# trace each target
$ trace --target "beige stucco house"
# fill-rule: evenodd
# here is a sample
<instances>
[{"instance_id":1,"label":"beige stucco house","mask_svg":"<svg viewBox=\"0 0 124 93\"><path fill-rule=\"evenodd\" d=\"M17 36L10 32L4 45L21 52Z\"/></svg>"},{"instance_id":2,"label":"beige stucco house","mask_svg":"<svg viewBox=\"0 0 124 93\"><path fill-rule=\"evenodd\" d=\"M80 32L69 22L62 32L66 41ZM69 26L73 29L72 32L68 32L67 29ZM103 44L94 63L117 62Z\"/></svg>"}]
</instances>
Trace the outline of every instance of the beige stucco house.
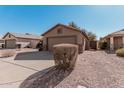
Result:
<instances>
[{"instance_id":1,"label":"beige stucco house","mask_svg":"<svg viewBox=\"0 0 124 93\"><path fill-rule=\"evenodd\" d=\"M24 34L18 33L9 33L9 32L6 34L5 35L3 38L5 41L5 48L15 48L19 47L24 48L25 47L36 48L37 43L42 39L42 36L33 35L28 33Z\"/></svg>"},{"instance_id":2,"label":"beige stucco house","mask_svg":"<svg viewBox=\"0 0 124 93\"><path fill-rule=\"evenodd\" d=\"M108 47L110 50L114 50L124 47L124 29L121 30L113 33L112 33L104 37L103 39L107 41L108 45Z\"/></svg>"},{"instance_id":3,"label":"beige stucco house","mask_svg":"<svg viewBox=\"0 0 124 93\"><path fill-rule=\"evenodd\" d=\"M0 48L3 48L5 43L5 40L4 39L0 39Z\"/></svg>"},{"instance_id":4,"label":"beige stucco house","mask_svg":"<svg viewBox=\"0 0 124 93\"><path fill-rule=\"evenodd\" d=\"M79 52L83 52L83 50L88 49L89 49L89 41L88 36L84 33L86 32L81 31L78 29L74 28L70 26L62 25L64 24L58 24L56 25L50 29L46 32L41 35L44 36L43 41L43 45L45 50L47 50L52 51L53 45L63 43L77 44L79 47Z\"/></svg>"}]
</instances>

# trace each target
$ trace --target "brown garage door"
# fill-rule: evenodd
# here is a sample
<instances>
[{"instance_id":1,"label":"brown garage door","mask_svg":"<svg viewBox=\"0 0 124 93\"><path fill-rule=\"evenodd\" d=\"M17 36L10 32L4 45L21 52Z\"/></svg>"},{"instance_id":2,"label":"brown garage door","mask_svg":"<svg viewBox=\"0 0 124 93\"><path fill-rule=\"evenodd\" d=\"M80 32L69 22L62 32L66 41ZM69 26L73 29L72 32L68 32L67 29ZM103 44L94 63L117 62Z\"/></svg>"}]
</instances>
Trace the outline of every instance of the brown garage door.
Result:
<instances>
[{"instance_id":1,"label":"brown garage door","mask_svg":"<svg viewBox=\"0 0 124 93\"><path fill-rule=\"evenodd\" d=\"M73 36L64 37L66 36L62 37L52 37L48 38L48 50L52 50L53 46L54 45L63 43L76 44L76 38L77 37Z\"/></svg>"},{"instance_id":2,"label":"brown garage door","mask_svg":"<svg viewBox=\"0 0 124 93\"><path fill-rule=\"evenodd\" d=\"M11 49L16 48L16 40L14 39L7 39L9 40L5 40L5 46L6 48L10 48Z\"/></svg>"},{"instance_id":3,"label":"brown garage door","mask_svg":"<svg viewBox=\"0 0 124 93\"><path fill-rule=\"evenodd\" d=\"M117 49L123 47L122 37L114 37L114 49Z\"/></svg>"},{"instance_id":4,"label":"brown garage door","mask_svg":"<svg viewBox=\"0 0 124 93\"><path fill-rule=\"evenodd\" d=\"M95 49L96 51L97 47L97 41L90 41L90 49Z\"/></svg>"}]
</instances>

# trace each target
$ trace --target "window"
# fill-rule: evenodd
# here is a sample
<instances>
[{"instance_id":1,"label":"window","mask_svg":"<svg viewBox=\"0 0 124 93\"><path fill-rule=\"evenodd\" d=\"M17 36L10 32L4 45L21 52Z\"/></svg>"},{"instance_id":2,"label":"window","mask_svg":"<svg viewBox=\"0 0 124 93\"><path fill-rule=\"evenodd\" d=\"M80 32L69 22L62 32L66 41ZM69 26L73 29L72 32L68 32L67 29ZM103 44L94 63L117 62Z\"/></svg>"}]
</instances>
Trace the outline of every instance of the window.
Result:
<instances>
[{"instance_id":1,"label":"window","mask_svg":"<svg viewBox=\"0 0 124 93\"><path fill-rule=\"evenodd\" d=\"M64 33L63 32L63 29L58 29L57 33L60 34Z\"/></svg>"}]
</instances>

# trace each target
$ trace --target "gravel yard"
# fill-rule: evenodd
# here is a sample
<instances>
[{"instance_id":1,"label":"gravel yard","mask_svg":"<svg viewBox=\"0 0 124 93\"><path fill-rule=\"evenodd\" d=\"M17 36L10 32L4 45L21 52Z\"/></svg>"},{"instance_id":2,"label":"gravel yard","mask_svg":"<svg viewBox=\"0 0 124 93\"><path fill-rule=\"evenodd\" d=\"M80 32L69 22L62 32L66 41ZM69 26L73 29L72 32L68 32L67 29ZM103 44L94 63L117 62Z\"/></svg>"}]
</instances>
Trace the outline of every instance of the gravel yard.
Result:
<instances>
[{"instance_id":1,"label":"gravel yard","mask_svg":"<svg viewBox=\"0 0 124 93\"><path fill-rule=\"evenodd\" d=\"M111 88L120 87L118 88L124 87L124 58L120 58L118 57L114 54L107 54L106 52L102 51L85 51L84 53L79 55L78 58L76 66L73 72L60 83L55 87L63 87L67 88L71 87L79 87L96 88Z\"/></svg>"}]
</instances>

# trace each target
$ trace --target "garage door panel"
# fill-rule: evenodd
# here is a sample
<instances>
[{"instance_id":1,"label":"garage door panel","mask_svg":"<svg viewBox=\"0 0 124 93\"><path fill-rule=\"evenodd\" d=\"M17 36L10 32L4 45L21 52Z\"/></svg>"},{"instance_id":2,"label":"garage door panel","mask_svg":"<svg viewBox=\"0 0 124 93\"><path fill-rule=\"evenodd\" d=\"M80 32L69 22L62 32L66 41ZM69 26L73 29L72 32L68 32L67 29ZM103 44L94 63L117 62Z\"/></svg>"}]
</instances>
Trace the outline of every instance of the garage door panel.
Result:
<instances>
[{"instance_id":1,"label":"garage door panel","mask_svg":"<svg viewBox=\"0 0 124 93\"><path fill-rule=\"evenodd\" d=\"M123 47L122 38L123 37L115 37L114 40L114 49L117 49Z\"/></svg>"},{"instance_id":2,"label":"garage door panel","mask_svg":"<svg viewBox=\"0 0 124 93\"><path fill-rule=\"evenodd\" d=\"M5 40L5 44L6 48L15 48L16 46L16 40L12 39L8 40Z\"/></svg>"},{"instance_id":3,"label":"garage door panel","mask_svg":"<svg viewBox=\"0 0 124 93\"><path fill-rule=\"evenodd\" d=\"M56 37L48 38L48 50L52 50L53 46L54 45L63 43L76 44L76 37L74 36L72 37Z\"/></svg>"}]
</instances>

